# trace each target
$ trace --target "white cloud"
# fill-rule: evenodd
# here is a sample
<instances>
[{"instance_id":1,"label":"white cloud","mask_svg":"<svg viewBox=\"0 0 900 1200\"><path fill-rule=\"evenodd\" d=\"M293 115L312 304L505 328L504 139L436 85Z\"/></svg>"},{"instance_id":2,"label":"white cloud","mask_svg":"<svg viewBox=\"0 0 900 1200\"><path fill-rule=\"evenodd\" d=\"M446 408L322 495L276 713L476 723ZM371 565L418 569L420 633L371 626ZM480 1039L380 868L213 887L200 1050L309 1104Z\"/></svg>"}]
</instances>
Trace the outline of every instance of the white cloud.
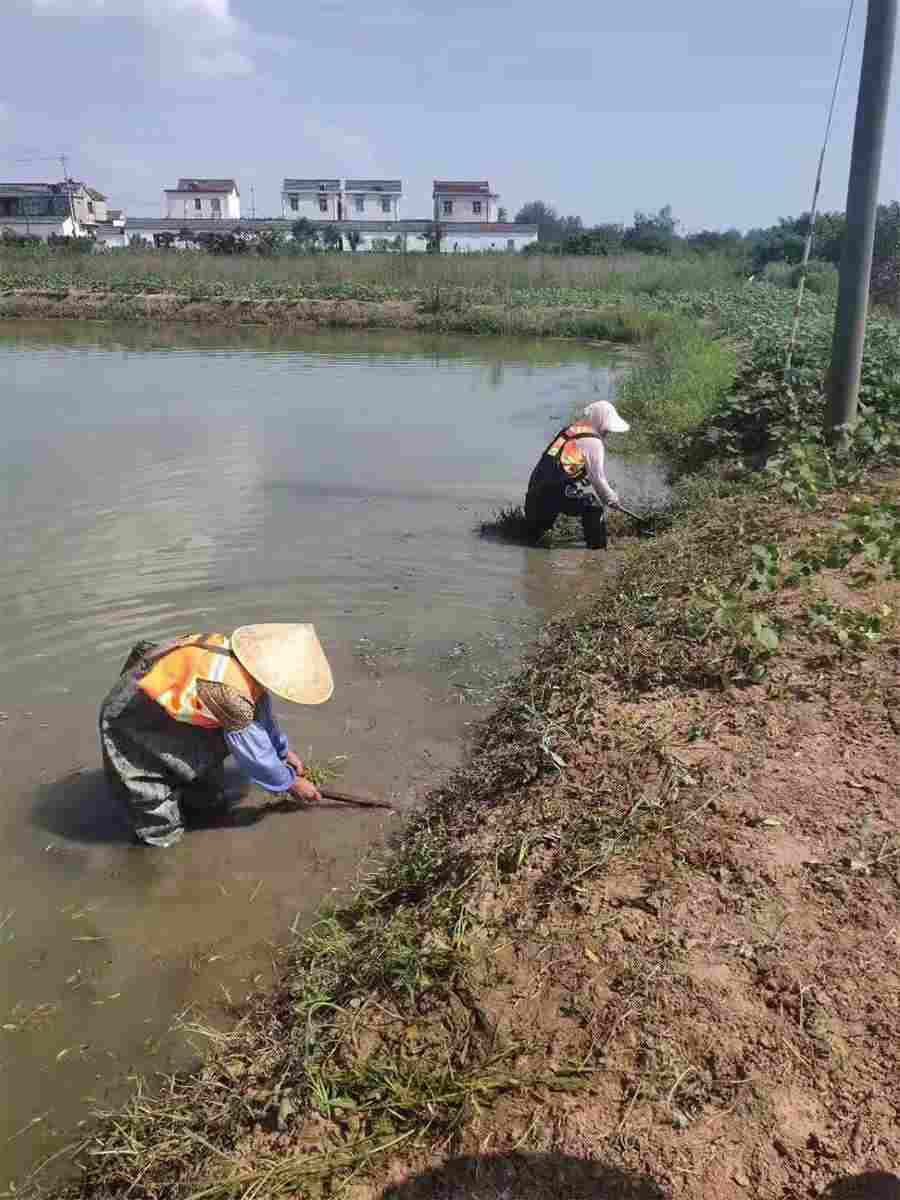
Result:
<instances>
[{"instance_id":1,"label":"white cloud","mask_svg":"<svg viewBox=\"0 0 900 1200\"><path fill-rule=\"evenodd\" d=\"M285 41L260 35L231 12L231 0L31 0L33 12L47 15L132 18L157 40L162 66L204 78L247 77L255 72L254 52L262 47L281 48Z\"/></svg>"}]
</instances>

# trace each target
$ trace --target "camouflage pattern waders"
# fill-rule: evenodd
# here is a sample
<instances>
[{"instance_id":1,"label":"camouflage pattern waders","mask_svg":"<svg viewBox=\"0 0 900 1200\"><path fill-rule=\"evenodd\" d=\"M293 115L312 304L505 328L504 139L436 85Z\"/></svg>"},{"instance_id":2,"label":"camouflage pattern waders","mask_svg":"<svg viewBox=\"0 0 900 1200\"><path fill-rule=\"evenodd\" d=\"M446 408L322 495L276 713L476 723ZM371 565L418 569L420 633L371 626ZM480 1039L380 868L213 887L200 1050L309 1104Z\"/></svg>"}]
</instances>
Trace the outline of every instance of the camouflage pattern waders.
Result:
<instances>
[{"instance_id":1,"label":"camouflage pattern waders","mask_svg":"<svg viewBox=\"0 0 900 1200\"><path fill-rule=\"evenodd\" d=\"M229 752L222 731L176 721L138 687L138 682L152 664L149 660L157 646L144 640L133 648L120 677L101 706L99 726L105 773L115 795L124 803L136 837L143 843L166 848L181 840L184 832L184 809L203 812L226 810L223 763Z\"/></svg>"}]
</instances>

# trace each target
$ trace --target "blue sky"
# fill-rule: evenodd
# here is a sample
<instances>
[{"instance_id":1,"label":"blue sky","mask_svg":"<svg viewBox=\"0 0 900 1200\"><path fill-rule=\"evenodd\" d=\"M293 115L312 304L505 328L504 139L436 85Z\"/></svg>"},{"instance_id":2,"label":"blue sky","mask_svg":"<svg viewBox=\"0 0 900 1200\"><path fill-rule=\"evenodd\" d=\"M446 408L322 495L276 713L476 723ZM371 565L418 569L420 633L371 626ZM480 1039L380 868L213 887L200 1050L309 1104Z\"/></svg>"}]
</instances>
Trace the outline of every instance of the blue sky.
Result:
<instances>
[{"instance_id":1,"label":"blue sky","mask_svg":"<svg viewBox=\"0 0 900 1200\"><path fill-rule=\"evenodd\" d=\"M740 7L731 0L648 0L631 4L597 0L550 4L439 3L428 0L206 0L3 0L0 15L0 179L58 178L54 155L67 152L72 174L94 184L133 214L157 215L162 191L182 175L235 176L249 216L253 187L257 216L280 213L279 190L283 176L401 176L405 185L404 215L427 216L432 178L488 178L512 215L525 200L542 199L589 222L630 220L636 208L655 209L668 202L685 228L763 225L807 207L847 10L846 0L761 0ZM823 192L824 208L844 207L866 0L858 0ZM894 90L882 182L883 199L900 197L900 110Z\"/></svg>"}]
</instances>

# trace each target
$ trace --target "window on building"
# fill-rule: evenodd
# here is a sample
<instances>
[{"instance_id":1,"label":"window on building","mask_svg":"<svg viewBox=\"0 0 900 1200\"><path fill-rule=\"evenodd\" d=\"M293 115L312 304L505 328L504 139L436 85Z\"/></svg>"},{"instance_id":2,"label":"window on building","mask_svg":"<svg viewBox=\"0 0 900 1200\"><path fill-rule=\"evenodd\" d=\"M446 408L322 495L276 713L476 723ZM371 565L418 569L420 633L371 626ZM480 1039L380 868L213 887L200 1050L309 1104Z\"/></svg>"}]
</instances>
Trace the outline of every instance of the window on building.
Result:
<instances>
[{"instance_id":1,"label":"window on building","mask_svg":"<svg viewBox=\"0 0 900 1200\"><path fill-rule=\"evenodd\" d=\"M514 239L507 239L507 251L515 251L515 243Z\"/></svg>"},{"instance_id":2,"label":"window on building","mask_svg":"<svg viewBox=\"0 0 900 1200\"><path fill-rule=\"evenodd\" d=\"M358 195L354 197L354 203L355 211L360 212L364 212L365 206L365 197L362 195Z\"/></svg>"},{"instance_id":3,"label":"window on building","mask_svg":"<svg viewBox=\"0 0 900 1200\"><path fill-rule=\"evenodd\" d=\"M323 213L327 213L328 209L328 203L327 196L319 196L319 210Z\"/></svg>"},{"instance_id":4,"label":"window on building","mask_svg":"<svg viewBox=\"0 0 900 1200\"><path fill-rule=\"evenodd\" d=\"M481 215L482 210L482 203L479 199L472 202L472 206L473 214Z\"/></svg>"},{"instance_id":5,"label":"window on building","mask_svg":"<svg viewBox=\"0 0 900 1200\"><path fill-rule=\"evenodd\" d=\"M194 207L196 211L200 211L202 206L201 198L195 198L194 203Z\"/></svg>"},{"instance_id":6,"label":"window on building","mask_svg":"<svg viewBox=\"0 0 900 1200\"><path fill-rule=\"evenodd\" d=\"M299 207L299 200L297 196L290 196L290 206L292 211L298 211Z\"/></svg>"},{"instance_id":7,"label":"window on building","mask_svg":"<svg viewBox=\"0 0 900 1200\"><path fill-rule=\"evenodd\" d=\"M211 199L211 211L215 214L220 215L221 211L221 201L219 198L215 197Z\"/></svg>"},{"instance_id":8,"label":"window on building","mask_svg":"<svg viewBox=\"0 0 900 1200\"><path fill-rule=\"evenodd\" d=\"M444 200L443 203L443 213L445 216L452 215L453 211L453 200Z\"/></svg>"},{"instance_id":9,"label":"window on building","mask_svg":"<svg viewBox=\"0 0 900 1200\"><path fill-rule=\"evenodd\" d=\"M94 206L93 202L89 200L87 204L87 208L89 213L94 214Z\"/></svg>"},{"instance_id":10,"label":"window on building","mask_svg":"<svg viewBox=\"0 0 900 1200\"><path fill-rule=\"evenodd\" d=\"M381 203L382 212L386 214L391 214L391 202L390 198L382 198Z\"/></svg>"}]
</instances>

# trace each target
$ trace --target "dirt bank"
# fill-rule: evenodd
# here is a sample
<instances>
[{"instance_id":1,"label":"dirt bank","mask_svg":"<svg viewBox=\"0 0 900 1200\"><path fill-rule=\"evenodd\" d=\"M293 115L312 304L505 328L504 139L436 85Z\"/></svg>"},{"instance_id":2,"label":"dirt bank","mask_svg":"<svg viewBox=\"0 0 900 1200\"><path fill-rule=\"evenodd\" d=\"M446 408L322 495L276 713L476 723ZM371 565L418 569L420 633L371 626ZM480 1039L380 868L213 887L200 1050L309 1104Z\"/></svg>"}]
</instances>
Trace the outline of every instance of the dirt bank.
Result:
<instances>
[{"instance_id":1,"label":"dirt bank","mask_svg":"<svg viewBox=\"0 0 900 1200\"><path fill-rule=\"evenodd\" d=\"M516 336L556 336L590 338L626 343L649 341L671 321L661 314L638 312L614 303L604 308L550 307L518 305L478 305L447 295L423 295L418 301L386 301L343 299L204 297L172 292L127 292L69 288L59 289L19 289L0 292L0 318L167 322L230 326L253 324L291 331L325 328L383 328L425 332L490 334Z\"/></svg>"},{"instance_id":2,"label":"dirt bank","mask_svg":"<svg viewBox=\"0 0 900 1200\"><path fill-rule=\"evenodd\" d=\"M887 1190L900 1161L900 975L898 971L900 650L894 613L900 585L837 521L881 528L899 519L897 479L874 483L862 499L836 493L805 514L768 492L721 484L694 498L688 521L630 553L621 575L571 619L553 624L493 718L478 731L470 759L348 905L324 918L293 950L279 990L262 996L233 1036L214 1038L211 1063L197 1076L166 1083L158 1100L143 1094L86 1141L69 1197L351 1196L355 1200L461 1195L513 1200L564 1195L716 1200L720 1197L894 1196L893 1191L852 1191L864 1174Z\"/></svg>"}]
</instances>

